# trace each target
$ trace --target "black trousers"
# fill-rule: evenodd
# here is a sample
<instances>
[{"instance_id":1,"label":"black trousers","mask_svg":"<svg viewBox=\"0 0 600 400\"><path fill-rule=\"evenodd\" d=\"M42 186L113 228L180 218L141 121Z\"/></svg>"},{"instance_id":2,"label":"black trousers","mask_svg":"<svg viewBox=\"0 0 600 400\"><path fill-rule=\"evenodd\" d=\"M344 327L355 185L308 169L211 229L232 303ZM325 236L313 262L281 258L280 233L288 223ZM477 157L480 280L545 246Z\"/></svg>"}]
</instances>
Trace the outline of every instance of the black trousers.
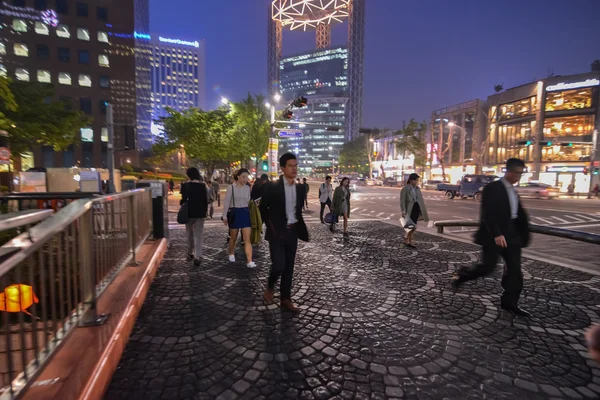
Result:
<instances>
[{"instance_id":1,"label":"black trousers","mask_svg":"<svg viewBox=\"0 0 600 400\"><path fill-rule=\"evenodd\" d=\"M325 206L328 206L331 211L331 199L328 198L326 202L324 203L321 202L320 215L320 220L323 221L323 216L325 208Z\"/></svg>"},{"instance_id":2,"label":"black trousers","mask_svg":"<svg viewBox=\"0 0 600 400\"><path fill-rule=\"evenodd\" d=\"M502 257L506 264L506 270L502 278L501 284L504 290L501 299L501 304L506 305L517 305L523 287L523 277L521 269L521 244L519 240L514 243L510 243L505 249L495 245L487 245L483 247L482 263L478 264L473 269L466 269L459 271L459 276L461 281L467 281L490 275L496 269L498 256Z\"/></svg>"},{"instance_id":3,"label":"black trousers","mask_svg":"<svg viewBox=\"0 0 600 400\"><path fill-rule=\"evenodd\" d=\"M286 230L283 238L270 240L269 245L272 263L268 283L268 288L274 290L275 285L281 276L280 291L280 296L281 300L291 299L291 292L293 281L294 264L298 245L298 235L294 227Z\"/></svg>"}]
</instances>

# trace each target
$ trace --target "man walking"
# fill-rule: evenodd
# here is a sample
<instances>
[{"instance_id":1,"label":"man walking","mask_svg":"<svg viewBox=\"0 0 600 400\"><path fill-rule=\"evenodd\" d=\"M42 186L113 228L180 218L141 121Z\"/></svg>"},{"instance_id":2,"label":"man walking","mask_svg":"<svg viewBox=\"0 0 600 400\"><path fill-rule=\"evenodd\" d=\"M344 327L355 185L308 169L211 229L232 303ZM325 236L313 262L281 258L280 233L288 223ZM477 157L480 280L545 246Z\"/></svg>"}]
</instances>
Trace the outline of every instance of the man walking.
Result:
<instances>
[{"instance_id":1,"label":"man walking","mask_svg":"<svg viewBox=\"0 0 600 400\"><path fill-rule=\"evenodd\" d=\"M308 231L303 219L302 212L305 196L305 189L303 185L295 183L298 165L296 156L291 153L285 153L279 160L283 174L278 181L268 183L261 200L260 205L261 214L267 226L266 239L269 243L272 264L268 281L268 285L263 295L265 302L270 305L273 301L274 286L281 276L280 291L281 308L294 312L299 310L292 301L291 296L295 258L299 239L305 241L309 240Z\"/></svg>"},{"instance_id":2,"label":"man walking","mask_svg":"<svg viewBox=\"0 0 600 400\"><path fill-rule=\"evenodd\" d=\"M307 178L303 178L303 183L305 190L304 209L308 209L308 193L310 189L309 185L307 182Z\"/></svg>"},{"instance_id":3,"label":"man walking","mask_svg":"<svg viewBox=\"0 0 600 400\"><path fill-rule=\"evenodd\" d=\"M484 187L481 209L480 226L475 238L476 243L483 246L482 262L471 269L460 269L453 278L453 285L457 287L464 282L490 275L495 270L498 256L502 256L506 265L506 269L502 279L502 286L504 290L501 299L501 308L518 315L528 317L529 313L518 306L518 302L523 286L523 278L521 270L521 251L529 243L529 226L528 217L518 198L514 186L520 179L525 167L524 161L512 157L506 164L506 172L503 178Z\"/></svg>"},{"instance_id":4,"label":"man walking","mask_svg":"<svg viewBox=\"0 0 600 400\"><path fill-rule=\"evenodd\" d=\"M325 223L323 215L324 214L325 206L328 206L331 213L332 200L333 196L333 187L331 183L332 179L331 176L326 176L325 183L322 183L319 188L319 200L321 204L320 213L320 217L321 223Z\"/></svg>"}]
</instances>

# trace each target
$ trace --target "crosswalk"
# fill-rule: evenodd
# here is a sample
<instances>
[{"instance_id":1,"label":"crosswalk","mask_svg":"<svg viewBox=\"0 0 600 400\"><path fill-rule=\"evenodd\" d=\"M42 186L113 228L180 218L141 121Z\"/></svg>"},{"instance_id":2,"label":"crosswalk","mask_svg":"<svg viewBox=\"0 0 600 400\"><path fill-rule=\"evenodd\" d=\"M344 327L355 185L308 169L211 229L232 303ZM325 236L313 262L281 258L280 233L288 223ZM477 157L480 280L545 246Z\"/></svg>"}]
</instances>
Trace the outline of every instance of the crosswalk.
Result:
<instances>
[{"instance_id":1,"label":"crosswalk","mask_svg":"<svg viewBox=\"0 0 600 400\"><path fill-rule=\"evenodd\" d=\"M600 223L600 215L595 215L576 213L578 214L562 214L559 216L553 215L541 217L537 216L531 216L530 221L535 224L548 226L563 225L583 224Z\"/></svg>"}]
</instances>

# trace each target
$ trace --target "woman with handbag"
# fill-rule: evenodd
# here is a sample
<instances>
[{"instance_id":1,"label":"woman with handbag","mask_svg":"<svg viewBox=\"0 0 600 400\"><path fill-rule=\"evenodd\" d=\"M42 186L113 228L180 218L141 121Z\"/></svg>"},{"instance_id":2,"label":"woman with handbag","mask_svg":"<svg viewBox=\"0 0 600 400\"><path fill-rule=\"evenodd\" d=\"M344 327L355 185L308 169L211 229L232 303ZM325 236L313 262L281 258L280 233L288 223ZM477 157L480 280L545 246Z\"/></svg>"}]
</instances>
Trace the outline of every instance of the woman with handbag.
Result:
<instances>
[{"instance_id":1,"label":"woman with handbag","mask_svg":"<svg viewBox=\"0 0 600 400\"><path fill-rule=\"evenodd\" d=\"M407 231L405 239L405 244L407 247L416 248L412 243L412 239L417 228L417 224L418 220L429 221L428 214L421 191L417 184L420 178L416 173L411 173L406 184L401 191L400 200L401 211L403 226Z\"/></svg>"},{"instance_id":2,"label":"woman with handbag","mask_svg":"<svg viewBox=\"0 0 600 400\"><path fill-rule=\"evenodd\" d=\"M235 175L236 179L234 184L228 186L224 206L222 219L225 225L229 225L230 235L228 250L229 258L229 262L235 262L235 256L234 254L238 233L241 229L245 253L246 255L248 268L255 268L256 266L252 259L252 252L251 233L252 227L248 205L251 198L251 190L247 183L249 172L246 168L241 168Z\"/></svg>"},{"instance_id":3,"label":"woman with handbag","mask_svg":"<svg viewBox=\"0 0 600 400\"><path fill-rule=\"evenodd\" d=\"M335 189L333 197L333 209L336 215L336 219L340 216L342 216L344 221L343 226L343 234L348 236L348 222L350 211L350 199L351 195L349 186L350 182L349 177L344 177L340 183L340 185ZM330 228L333 233L334 227L334 223L332 223Z\"/></svg>"},{"instance_id":4,"label":"woman with handbag","mask_svg":"<svg viewBox=\"0 0 600 400\"><path fill-rule=\"evenodd\" d=\"M190 180L181 186L181 198L180 202L181 206L180 213L183 215L178 215L178 222L185 222L187 235L188 249L188 258L194 261L194 265L200 265L202 257L203 247L203 235L205 218L207 217L208 203L208 197L207 186L201 181L201 177L197 168L192 167L187 169L186 173Z\"/></svg>"}]
</instances>

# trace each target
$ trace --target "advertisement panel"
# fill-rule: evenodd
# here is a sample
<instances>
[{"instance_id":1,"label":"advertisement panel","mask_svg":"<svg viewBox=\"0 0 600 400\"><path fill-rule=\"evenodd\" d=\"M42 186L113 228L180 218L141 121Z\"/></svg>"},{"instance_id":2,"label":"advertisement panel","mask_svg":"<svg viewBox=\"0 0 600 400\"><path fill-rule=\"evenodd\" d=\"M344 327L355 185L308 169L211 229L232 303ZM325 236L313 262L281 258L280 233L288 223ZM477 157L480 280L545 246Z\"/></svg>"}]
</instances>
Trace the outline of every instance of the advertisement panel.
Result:
<instances>
[{"instance_id":1,"label":"advertisement panel","mask_svg":"<svg viewBox=\"0 0 600 400\"><path fill-rule=\"evenodd\" d=\"M271 138L269 142L268 151L269 169L269 177L274 178L278 176L279 167L278 162L278 147L279 139Z\"/></svg>"}]
</instances>

